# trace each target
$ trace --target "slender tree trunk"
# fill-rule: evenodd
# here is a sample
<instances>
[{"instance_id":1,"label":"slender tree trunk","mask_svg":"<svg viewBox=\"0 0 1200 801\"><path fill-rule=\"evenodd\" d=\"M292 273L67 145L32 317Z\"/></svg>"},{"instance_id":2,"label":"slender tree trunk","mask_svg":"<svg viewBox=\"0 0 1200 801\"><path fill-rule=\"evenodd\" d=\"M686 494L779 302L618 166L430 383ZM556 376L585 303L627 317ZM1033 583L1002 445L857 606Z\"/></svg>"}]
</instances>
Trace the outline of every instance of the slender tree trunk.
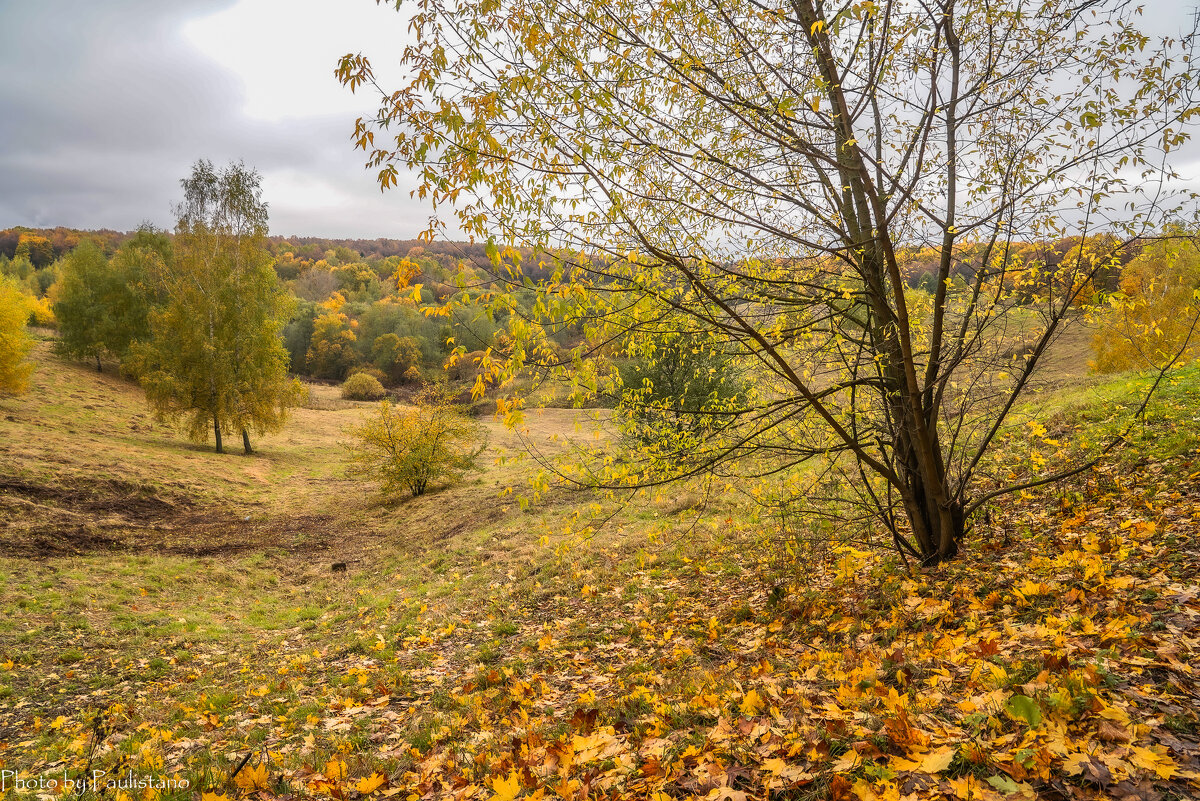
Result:
<instances>
[{"instance_id":1,"label":"slender tree trunk","mask_svg":"<svg viewBox=\"0 0 1200 801\"><path fill-rule=\"evenodd\" d=\"M218 416L214 414L213 419L213 423L215 439L215 449L216 453L223 453L222 434L221 428Z\"/></svg>"},{"instance_id":2,"label":"slender tree trunk","mask_svg":"<svg viewBox=\"0 0 1200 801\"><path fill-rule=\"evenodd\" d=\"M242 437L245 455L249 455L254 452L251 446L250 440L247 429L243 428L242 431Z\"/></svg>"},{"instance_id":3,"label":"slender tree trunk","mask_svg":"<svg viewBox=\"0 0 1200 801\"><path fill-rule=\"evenodd\" d=\"M927 476L915 465L904 469L906 482L904 503L905 511L921 554L923 566L932 566L956 557L964 533L965 519L962 504L955 502L942 503L940 499L950 497L949 489L942 478L935 476Z\"/></svg>"},{"instance_id":4,"label":"slender tree trunk","mask_svg":"<svg viewBox=\"0 0 1200 801\"><path fill-rule=\"evenodd\" d=\"M100 357L98 351L95 355L96 363L96 367L98 372L102 373L102 365Z\"/></svg>"}]
</instances>

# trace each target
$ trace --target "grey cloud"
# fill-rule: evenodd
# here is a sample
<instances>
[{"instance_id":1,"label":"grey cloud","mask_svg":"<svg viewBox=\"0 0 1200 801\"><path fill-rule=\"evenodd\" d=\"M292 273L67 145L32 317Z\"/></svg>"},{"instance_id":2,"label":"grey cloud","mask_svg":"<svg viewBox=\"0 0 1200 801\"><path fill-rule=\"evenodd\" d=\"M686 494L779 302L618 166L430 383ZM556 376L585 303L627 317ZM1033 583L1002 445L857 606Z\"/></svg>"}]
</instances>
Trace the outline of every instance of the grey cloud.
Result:
<instances>
[{"instance_id":1,"label":"grey cloud","mask_svg":"<svg viewBox=\"0 0 1200 801\"><path fill-rule=\"evenodd\" d=\"M310 116L276 122L248 119L242 111L245 98L239 77L195 50L180 32L187 20L232 6L232 0L77 2L0 0L0 228L12 225L132 228L145 219L165 227L171 223L170 203L178 197L178 183L198 157L218 163L241 158L269 178L273 172L297 171L317 186L326 186L332 202L314 210L312 199L297 204L292 197L269 197L274 232L334 236L414 236L427 214L401 192L380 196L349 139L352 120L340 115Z\"/></svg>"}]
</instances>

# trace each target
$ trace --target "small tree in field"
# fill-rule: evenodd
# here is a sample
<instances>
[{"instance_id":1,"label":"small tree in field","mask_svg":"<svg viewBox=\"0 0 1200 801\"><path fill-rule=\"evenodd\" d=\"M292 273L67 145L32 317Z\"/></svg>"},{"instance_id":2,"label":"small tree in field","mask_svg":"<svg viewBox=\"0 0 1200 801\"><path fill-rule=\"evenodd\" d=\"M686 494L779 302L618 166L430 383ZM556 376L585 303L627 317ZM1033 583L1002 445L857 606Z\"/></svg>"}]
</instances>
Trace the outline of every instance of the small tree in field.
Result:
<instances>
[{"instance_id":1,"label":"small tree in field","mask_svg":"<svg viewBox=\"0 0 1200 801\"><path fill-rule=\"evenodd\" d=\"M151 339L135 349L135 367L150 403L160 417L184 420L188 436L203 443L212 431L217 453L223 452L223 434L241 432L245 453L252 453L249 431L261 433L280 429L303 391L298 383L287 376L288 356L281 339L281 330L290 315L291 301L280 286L264 243L267 233L267 208L260 198L259 173L238 163L217 171L208 161L199 161L183 184L185 201L178 207L174 257L169 265L162 265L155 278L166 305L151 314Z\"/></svg>"},{"instance_id":2,"label":"small tree in field","mask_svg":"<svg viewBox=\"0 0 1200 801\"><path fill-rule=\"evenodd\" d=\"M348 446L351 458L349 473L353 476L379 482L384 495L393 496L406 491L415 497L423 494L434 484L458 482L466 472L477 468L476 461L483 448L481 426L453 404L447 392L442 387L429 387L417 395L415 409L398 408L388 400L382 401L376 416L349 430L354 439Z\"/></svg>"}]
</instances>

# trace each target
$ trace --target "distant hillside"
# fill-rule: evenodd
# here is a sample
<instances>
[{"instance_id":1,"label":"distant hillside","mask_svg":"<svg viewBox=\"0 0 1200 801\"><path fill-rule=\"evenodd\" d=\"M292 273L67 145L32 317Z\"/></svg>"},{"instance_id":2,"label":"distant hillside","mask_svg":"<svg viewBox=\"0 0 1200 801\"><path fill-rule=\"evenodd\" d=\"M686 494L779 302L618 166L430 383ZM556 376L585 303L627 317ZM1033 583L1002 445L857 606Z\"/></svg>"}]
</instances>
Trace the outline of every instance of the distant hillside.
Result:
<instances>
[{"instance_id":1,"label":"distant hillside","mask_svg":"<svg viewBox=\"0 0 1200 801\"><path fill-rule=\"evenodd\" d=\"M428 243L415 239L335 239L319 237L289 236L273 236L268 239L277 253L291 251L297 256L314 256L319 258L328 251L342 248L354 251L361 257L376 257L407 256L415 248L419 248L418 252L481 264L487 261L484 244L452 241L436 241ZM54 228L34 228L15 226L0 231L0 256L14 259L23 237L32 242L47 241L46 254L51 260L60 258L86 239L95 240L110 256L134 231L76 229L59 226Z\"/></svg>"}]
</instances>

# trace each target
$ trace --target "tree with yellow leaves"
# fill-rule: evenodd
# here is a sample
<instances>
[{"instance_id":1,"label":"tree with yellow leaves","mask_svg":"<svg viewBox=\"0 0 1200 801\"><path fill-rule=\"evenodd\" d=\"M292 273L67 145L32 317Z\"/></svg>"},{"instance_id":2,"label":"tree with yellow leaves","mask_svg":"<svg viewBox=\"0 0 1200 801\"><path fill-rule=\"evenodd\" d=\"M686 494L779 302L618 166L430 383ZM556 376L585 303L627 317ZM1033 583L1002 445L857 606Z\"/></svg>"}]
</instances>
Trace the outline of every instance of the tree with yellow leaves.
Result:
<instances>
[{"instance_id":1,"label":"tree with yellow leaves","mask_svg":"<svg viewBox=\"0 0 1200 801\"><path fill-rule=\"evenodd\" d=\"M644 487L697 476L837 475L846 479L830 490L816 477L790 499L806 515L827 514L834 489L841 527L885 534L898 550L931 565L957 555L971 515L1002 495L1063 479L1086 468L1099 453L1020 477L992 458L1051 346L1077 317L1077 300L1110 261L1106 254L1055 263L1012 258L1020 238L1093 240L1119 252L1175 213L1186 192L1172 192L1170 160L1197 114L1196 25L1155 41L1138 30L1140 6L1120 0L935 0L919 3L799 0L784 3L620 0L510 0L500 3L413 3L401 88L382 87L365 55L347 54L337 72L348 88L378 90L379 111L358 121L354 137L386 190L410 169L418 196L452 209L459 229L490 243L492 280L482 293L496 313L515 308L517 292L536 292L531 314L513 322L500 382L536 367L596 395L620 384L598 343L627 343L644 352L665 332L702 331L730 364L756 376L758 391L720 409L719 432L611 460L595 484L611 488ZM909 294L901 254L935 250L924 299ZM541 358L549 334L572 329L585 332L567 358ZM1012 357L1011 324L1019 316L1037 321L1025 334L1032 344L1017 363ZM506 250L557 253L552 268L537 274ZM424 237L429 240L446 224L435 217Z\"/></svg>"},{"instance_id":2,"label":"tree with yellow leaves","mask_svg":"<svg viewBox=\"0 0 1200 801\"><path fill-rule=\"evenodd\" d=\"M1200 351L1200 341L1195 332L1197 316L1200 312L1200 234L1176 226L1166 231L1164 236L1151 242L1125 268L1121 276L1120 290L1100 318L1101 325L1094 340L1096 370L1103 373L1158 367L1165 363L1193 359Z\"/></svg>"},{"instance_id":3,"label":"tree with yellow leaves","mask_svg":"<svg viewBox=\"0 0 1200 801\"><path fill-rule=\"evenodd\" d=\"M156 278L165 298L165 306L151 314L152 337L135 350L136 372L141 378L149 402L161 418L184 419L186 433L196 441L206 441L211 429L218 454L223 452L223 434L241 432L245 453L252 453L249 433L279 430L301 394L299 383L287 376L287 356L280 334L292 305L280 286L264 244L267 231L267 209L260 196L258 173L237 163L218 171L208 161L199 161L190 177L181 181L186 199L177 210L175 254L170 265L162 265Z\"/></svg>"},{"instance_id":4,"label":"tree with yellow leaves","mask_svg":"<svg viewBox=\"0 0 1200 801\"><path fill-rule=\"evenodd\" d=\"M30 299L20 290L12 279L6 276L0 276L0 395L15 395L25 392L28 386L28 378L34 367L26 359L33 345L26 327L30 306Z\"/></svg>"}]
</instances>

